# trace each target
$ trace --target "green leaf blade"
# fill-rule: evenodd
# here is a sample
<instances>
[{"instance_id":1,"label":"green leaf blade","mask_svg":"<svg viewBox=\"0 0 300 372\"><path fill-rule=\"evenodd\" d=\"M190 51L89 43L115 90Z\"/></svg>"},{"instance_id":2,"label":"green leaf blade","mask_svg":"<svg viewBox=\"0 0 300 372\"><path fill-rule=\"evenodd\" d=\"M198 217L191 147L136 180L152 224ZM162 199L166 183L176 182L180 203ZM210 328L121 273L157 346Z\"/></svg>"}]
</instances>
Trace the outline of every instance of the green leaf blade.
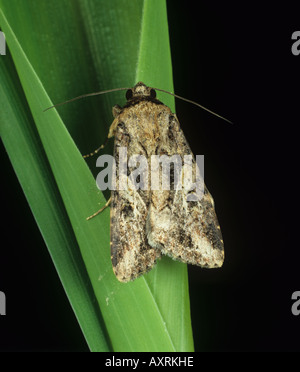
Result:
<instances>
[{"instance_id":1,"label":"green leaf blade","mask_svg":"<svg viewBox=\"0 0 300 372\"><path fill-rule=\"evenodd\" d=\"M78 249L77 244L59 193L41 143L25 103L22 90L15 87L19 84L16 80L15 71L9 65L7 60L0 59L1 76L0 93L1 109L0 113L1 131L1 137L35 218L45 241L49 249L51 256L82 330L85 335L89 335L86 339L91 350L109 351L109 347L103 331L103 323L98 308L93 305L93 293L89 285L88 277Z\"/></svg>"},{"instance_id":2,"label":"green leaf blade","mask_svg":"<svg viewBox=\"0 0 300 372\"><path fill-rule=\"evenodd\" d=\"M86 142L80 127L81 113L78 120L75 113L61 115L68 120L71 116L73 121L67 125L74 139L73 141L56 110L42 111L52 105L42 83L51 91L51 85L57 84L57 97L65 96L64 79L72 79L68 74L62 76L58 67L58 74L52 84L46 76L46 71L56 71L53 65L53 59L59 59L60 47L55 51L55 42L50 43L53 55L43 69L31 65L30 61L38 61L37 46L28 48L28 53L36 54L26 57L12 32L7 38L29 106L57 187L70 223L68 228L80 250L97 303L95 312L101 312L105 325L105 331L99 320L98 328L107 333L110 339L106 344L106 350L111 342L114 351L193 351L193 345L189 309L187 273L186 265L165 258L148 274L129 284L119 283L112 273L109 248L109 209L90 221L85 220L106 201L97 189L93 178L75 143L81 148L89 147L88 152L97 147L105 137L111 118L110 107L117 102L118 94L112 94L102 99L98 108L95 102L89 104L93 107L87 117L93 117L97 126L87 129L91 143ZM92 71L96 72L97 79L104 89L134 85L139 79L150 85L173 91L172 70L167 29L166 8L165 1L142 1L131 2L136 5L135 15L140 18L132 17L127 1L111 2L92 2L80 1L73 12L83 22L85 29L84 36L80 35L79 40L87 39L90 55L80 59L85 75L84 80ZM76 94L89 93L85 89L95 83L85 83L78 74L73 77L72 85L78 85L83 89ZM163 95L160 99L174 109L173 97ZM92 350L105 349L104 343L90 345ZM131 37L135 40L125 48L121 42ZM87 340L94 337L88 330L84 332ZM48 242L49 252L56 250L52 243ZM64 14L61 9L57 16L62 22ZM29 31L29 20L25 30L36 34L37 30ZM113 32L113 39L107 38L107 33ZM49 7L51 11L56 12L51 1ZM86 61L92 61L93 67L85 65ZM52 259L59 267L59 257ZM159 16L153 29L150 24ZM154 45L151 40L159 40L159 45ZM157 55L157 50L162 50L163 57ZM112 19L107 27L105 25L108 19ZM49 39L54 39L49 29ZM64 99L72 98L72 95L66 95ZM121 13L124 20L117 18ZM73 309L77 313L83 309ZM0 26L4 27L2 17ZM15 145L8 151L12 153ZM99 18L103 21L99 27ZM99 125L99 116L103 124ZM22 187L26 188L25 180ZM97 20L92 14L97 14ZM95 137L99 138L96 144Z\"/></svg>"}]
</instances>

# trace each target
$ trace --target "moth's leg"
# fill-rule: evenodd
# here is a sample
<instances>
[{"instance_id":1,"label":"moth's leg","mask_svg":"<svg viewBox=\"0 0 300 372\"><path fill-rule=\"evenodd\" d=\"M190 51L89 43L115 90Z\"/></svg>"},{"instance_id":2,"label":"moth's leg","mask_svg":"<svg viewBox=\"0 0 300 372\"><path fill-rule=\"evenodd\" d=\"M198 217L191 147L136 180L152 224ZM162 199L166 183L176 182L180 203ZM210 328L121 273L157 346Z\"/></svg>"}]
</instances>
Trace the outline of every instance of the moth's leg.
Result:
<instances>
[{"instance_id":1,"label":"moth's leg","mask_svg":"<svg viewBox=\"0 0 300 372\"><path fill-rule=\"evenodd\" d=\"M112 137L118 120L116 120L122 109L119 105L115 105L112 109L112 112L115 119L112 124L108 135L104 143L98 148L92 152L83 156L85 158L93 156L99 152L100 150L104 148L108 141L108 139Z\"/></svg>"},{"instance_id":2,"label":"moth's leg","mask_svg":"<svg viewBox=\"0 0 300 372\"><path fill-rule=\"evenodd\" d=\"M108 141L109 137L107 137L104 143L105 144L103 144L98 148L92 152L88 154L84 155L83 154L83 158L85 158L93 156L99 152L100 150L104 148Z\"/></svg>"},{"instance_id":3,"label":"moth's leg","mask_svg":"<svg viewBox=\"0 0 300 372\"><path fill-rule=\"evenodd\" d=\"M99 214L110 205L111 201L111 196L109 199L103 207L99 210L90 216L86 218L86 220L90 220L91 219Z\"/></svg>"}]
</instances>

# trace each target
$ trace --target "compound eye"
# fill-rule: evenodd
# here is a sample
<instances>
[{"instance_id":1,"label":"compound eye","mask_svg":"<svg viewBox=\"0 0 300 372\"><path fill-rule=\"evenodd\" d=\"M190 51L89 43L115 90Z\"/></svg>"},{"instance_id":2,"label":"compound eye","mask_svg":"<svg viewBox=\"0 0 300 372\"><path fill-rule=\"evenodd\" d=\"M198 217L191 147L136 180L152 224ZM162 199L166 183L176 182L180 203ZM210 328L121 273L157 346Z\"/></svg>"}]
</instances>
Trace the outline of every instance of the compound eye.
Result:
<instances>
[{"instance_id":1,"label":"compound eye","mask_svg":"<svg viewBox=\"0 0 300 372\"><path fill-rule=\"evenodd\" d=\"M132 89L128 89L126 93L126 99L129 100L133 97L133 94Z\"/></svg>"},{"instance_id":2,"label":"compound eye","mask_svg":"<svg viewBox=\"0 0 300 372\"><path fill-rule=\"evenodd\" d=\"M152 88L151 87L150 94L150 98L154 98L152 99L156 98L156 91Z\"/></svg>"}]
</instances>

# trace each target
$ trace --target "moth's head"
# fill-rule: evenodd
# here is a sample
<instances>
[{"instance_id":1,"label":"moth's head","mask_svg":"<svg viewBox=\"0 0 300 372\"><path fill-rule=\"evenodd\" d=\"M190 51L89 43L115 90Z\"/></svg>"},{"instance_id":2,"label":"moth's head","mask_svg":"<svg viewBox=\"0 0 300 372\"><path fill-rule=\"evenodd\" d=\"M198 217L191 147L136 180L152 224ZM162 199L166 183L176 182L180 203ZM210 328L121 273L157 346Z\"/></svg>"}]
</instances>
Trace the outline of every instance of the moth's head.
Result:
<instances>
[{"instance_id":1,"label":"moth's head","mask_svg":"<svg viewBox=\"0 0 300 372\"><path fill-rule=\"evenodd\" d=\"M135 98L142 97L156 98L156 93L154 89L145 85L144 83L140 82L139 82L132 88L127 90L126 95L126 97L127 101L128 101Z\"/></svg>"}]
</instances>

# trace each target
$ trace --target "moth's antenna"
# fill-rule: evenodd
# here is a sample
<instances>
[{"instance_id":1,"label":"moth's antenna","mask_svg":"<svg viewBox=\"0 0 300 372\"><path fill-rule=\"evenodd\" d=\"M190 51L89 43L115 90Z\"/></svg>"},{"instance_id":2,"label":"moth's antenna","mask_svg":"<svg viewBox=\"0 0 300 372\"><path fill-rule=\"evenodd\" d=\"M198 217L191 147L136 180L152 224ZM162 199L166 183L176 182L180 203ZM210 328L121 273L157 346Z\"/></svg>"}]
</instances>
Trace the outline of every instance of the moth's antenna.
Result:
<instances>
[{"instance_id":1,"label":"moth's antenna","mask_svg":"<svg viewBox=\"0 0 300 372\"><path fill-rule=\"evenodd\" d=\"M71 99L55 105L49 107L42 111L44 111L44 112L55 107L56 107L78 100L87 97L95 96L112 92L131 89L133 88L115 88L113 89L107 90L81 95ZM205 110L213 115L222 119L231 124L233 124L231 121L212 111L198 103L194 101L185 98L178 95L162 89L158 88L152 88L154 89L171 95L177 98L182 100L193 104Z\"/></svg>"},{"instance_id":2,"label":"moth's antenna","mask_svg":"<svg viewBox=\"0 0 300 372\"><path fill-rule=\"evenodd\" d=\"M55 107L57 107L80 99L86 97L94 96L108 93L118 91L132 89L130 88L115 88L113 89L102 91L91 93L86 94L79 96L76 97L69 100L63 102L49 107L42 111L44 111L44 112Z\"/></svg>"},{"instance_id":3,"label":"moth's antenna","mask_svg":"<svg viewBox=\"0 0 300 372\"><path fill-rule=\"evenodd\" d=\"M152 88L154 89L171 95L177 98L193 104L205 110L213 115L222 119L231 124L233 124L231 121L212 111L196 102L185 98L178 95L162 89L156 88Z\"/></svg>"}]
</instances>

